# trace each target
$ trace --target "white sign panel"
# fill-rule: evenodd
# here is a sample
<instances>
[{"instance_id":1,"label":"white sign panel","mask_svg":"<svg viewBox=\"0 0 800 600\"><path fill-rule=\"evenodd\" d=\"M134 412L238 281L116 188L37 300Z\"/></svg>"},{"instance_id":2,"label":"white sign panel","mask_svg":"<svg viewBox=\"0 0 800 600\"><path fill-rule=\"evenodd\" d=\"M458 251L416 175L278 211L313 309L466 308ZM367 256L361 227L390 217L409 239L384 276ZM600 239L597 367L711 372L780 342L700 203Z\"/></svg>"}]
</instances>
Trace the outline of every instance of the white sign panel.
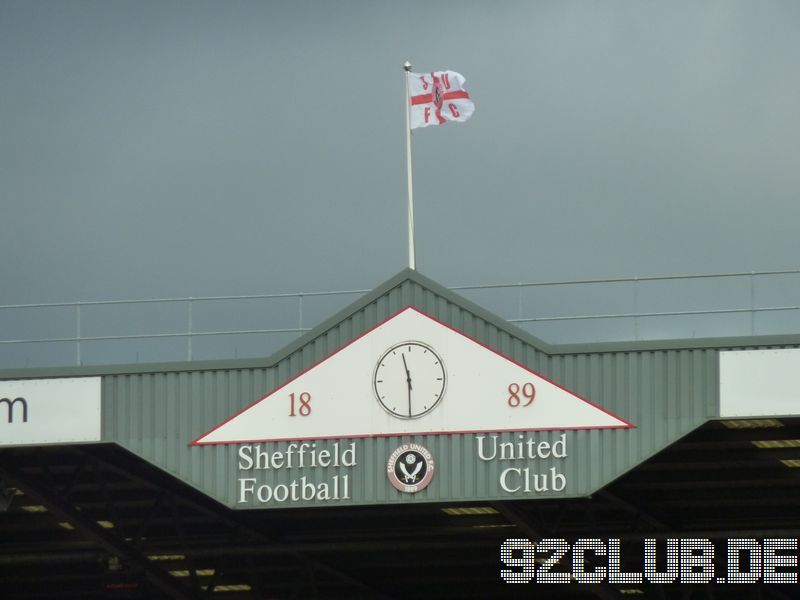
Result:
<instances>
[{"instance_id":1,"label":"white sign panel","mask_svg":"<svg viewBox=\"0 0 800 600\"><path fill-rule=\"evenodd\" d=\"M731 417L793 416L800 415L800 387L797 380L800 375L800 349L769 349L767 350L721 351L720 356L720 417Z\"/></svg>"},{"instance_id":2,"label":"white sign panel","mask_svg":"<svg viewBox=\"0 0 800 600\"><path fill-rule=\"evenodd\" d=\"M99 377L82 378L0 381L0 446L17 446L22 445L100 441L101 429L101 386Z\"/></svg>"},{"instance_id":3,"label":"white sign panel","mask_svg":"<svg viewBox=\"0 0 800 600\"><path fill-rule=\"evenodd\" d=\"M427 434L607 428L628 428L632 425L598 406L425 314L410 306L199 438L193 444L210 444L289 440L309 440Z\"/></svg>"}]
</instances>

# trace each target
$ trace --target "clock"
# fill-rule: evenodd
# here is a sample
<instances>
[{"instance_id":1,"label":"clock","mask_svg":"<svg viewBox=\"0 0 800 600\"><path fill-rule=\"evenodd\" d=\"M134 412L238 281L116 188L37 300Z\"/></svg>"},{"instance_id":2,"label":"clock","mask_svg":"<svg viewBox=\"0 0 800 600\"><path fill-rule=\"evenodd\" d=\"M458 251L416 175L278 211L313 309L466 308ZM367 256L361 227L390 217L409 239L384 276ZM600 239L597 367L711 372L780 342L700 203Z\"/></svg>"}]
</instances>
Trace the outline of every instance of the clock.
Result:
<instances>
[{"instance_id":1,"label":"clock","mask_svg":"<svg viewBox=\"0 0 800 600\"><path fill-rule=\"evenodd\" d=\"M411 419L420 417L432 411L442 400L445 393L447 377L444 364L440 356L427 344L417 341L407 341L395 345L386 350L376 364L373 375L373 387L376 398L383 408L393 416L403 419Z\"/></svg>"}]
</instances>

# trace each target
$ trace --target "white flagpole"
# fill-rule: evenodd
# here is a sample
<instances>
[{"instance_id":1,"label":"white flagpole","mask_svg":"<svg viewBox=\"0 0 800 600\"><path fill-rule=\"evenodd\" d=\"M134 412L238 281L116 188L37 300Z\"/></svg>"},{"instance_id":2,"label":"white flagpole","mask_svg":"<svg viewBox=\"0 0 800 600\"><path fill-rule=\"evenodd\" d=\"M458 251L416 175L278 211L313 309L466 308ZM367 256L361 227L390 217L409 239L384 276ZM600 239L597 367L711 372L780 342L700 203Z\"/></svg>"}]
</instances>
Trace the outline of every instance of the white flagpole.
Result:
<instances>
[{"instance_id":1,"label":"white flagpole","mask_svg":"<svg viewBox=\"0 0 800 600\"><path fill-rule=\"evenodd\" d=\"M412 170L411 147L410 99L410 74L412 66L407 60L403 66L406 73L405 91L406 119L406 148L407 170L408 206L408 233L409 255L409 268L416 269L415 254L414 220L413 209L413 183Z\"/></svg>"}]
</instances>

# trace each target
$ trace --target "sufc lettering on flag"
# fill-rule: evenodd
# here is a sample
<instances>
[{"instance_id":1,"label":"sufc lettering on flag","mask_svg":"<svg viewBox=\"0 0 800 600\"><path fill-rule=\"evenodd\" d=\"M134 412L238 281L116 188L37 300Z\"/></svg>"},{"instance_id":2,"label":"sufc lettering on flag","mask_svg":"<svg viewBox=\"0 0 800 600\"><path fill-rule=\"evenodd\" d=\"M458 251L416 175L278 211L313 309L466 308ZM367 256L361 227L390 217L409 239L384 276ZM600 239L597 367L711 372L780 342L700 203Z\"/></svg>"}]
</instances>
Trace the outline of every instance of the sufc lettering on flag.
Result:
<instances>
[{"instance_id":1,"label":"sufc lettering on flag","mask_svg":"<svg viewBox=\"0 0 800 600\"><path fill-rule=\"evenodd\" d=\"M474 105L464 87L465 79L461 74L453 71L439 71L428 73L410 73L411 129L426 127L430 125L440 125L448 121L462 122L468 120L474 112Z\"/></svg>"}]
</instances>

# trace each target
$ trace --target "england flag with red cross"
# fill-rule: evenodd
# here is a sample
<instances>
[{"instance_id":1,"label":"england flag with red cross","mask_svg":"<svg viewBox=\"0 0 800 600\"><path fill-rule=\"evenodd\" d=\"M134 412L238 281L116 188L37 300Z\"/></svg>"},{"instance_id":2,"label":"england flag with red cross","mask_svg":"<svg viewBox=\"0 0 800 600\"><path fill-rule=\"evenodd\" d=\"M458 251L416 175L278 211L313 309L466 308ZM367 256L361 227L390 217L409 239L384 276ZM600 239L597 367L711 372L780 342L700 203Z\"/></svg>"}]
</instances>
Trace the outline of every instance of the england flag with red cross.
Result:
<instances>
[{"instance_id":1,"label":"england flag with red cross","mask_svg":"<svg viewBox=\"0 0 800 600\"><path fill-rule=\"evenodd\" d=\"M443 124L447 121L463 122L469 119L474 111L474 105L469 95L464 89L465 78L459 73L452 71L437 71L428 73L410 73L410 102L411 106L410 125L411 129Z\"/></svg>"}]
</instances>

